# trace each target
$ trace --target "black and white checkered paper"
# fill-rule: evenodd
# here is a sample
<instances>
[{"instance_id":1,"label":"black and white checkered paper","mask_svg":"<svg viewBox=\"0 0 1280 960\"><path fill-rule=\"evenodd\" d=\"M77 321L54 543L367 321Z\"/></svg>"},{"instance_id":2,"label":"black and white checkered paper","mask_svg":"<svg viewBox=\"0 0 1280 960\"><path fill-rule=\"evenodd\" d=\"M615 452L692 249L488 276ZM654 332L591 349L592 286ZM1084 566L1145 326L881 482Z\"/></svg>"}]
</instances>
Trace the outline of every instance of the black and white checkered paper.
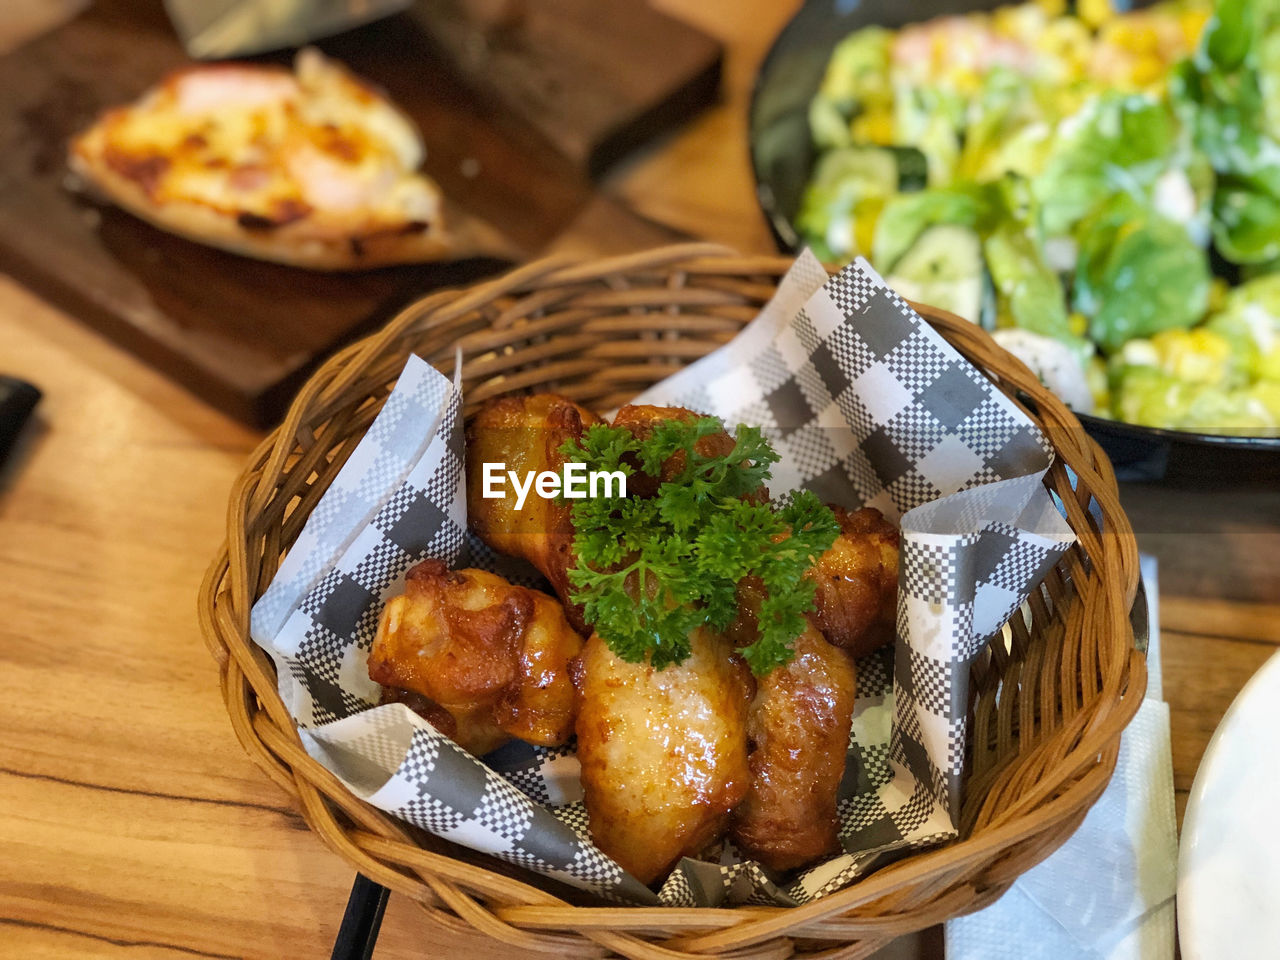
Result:
<instances>
[{"instance_id":1,"label":"black and white checkered paper","mask_svg":"<svg viewBox=\"0 0 1280 960\"><path fill-rule=\"evenodd\" d=\"M590 842L573 746L550 750L513 742L478 761L401 704L379 705L365 666L382 603L402 589L406 569L429 556L460 566L494 567L494 555L466 536L459 390L422 361L411 358L387 404L318 505L252 615L252 633L277 662L280 691L309 750L360 797L439 836L615 900L683 906L741 903L799 904L838 890L898 851L953 838L962 781L969 664L1069 546L1074 537L1041 484L1052 450L1029 419L859 261L832 279L808 252L800 257L760 316L729 344L645 392L637 402L675 404L765 429L781 456L770 485L776 492L805 487L845 507L875 506L902 525L897 643L859 662L859 690L840 805L842 854L794 875L773 875L725 843L716 862L683 860L655 894L619 869Z\"/></svg>"}]
</instances>

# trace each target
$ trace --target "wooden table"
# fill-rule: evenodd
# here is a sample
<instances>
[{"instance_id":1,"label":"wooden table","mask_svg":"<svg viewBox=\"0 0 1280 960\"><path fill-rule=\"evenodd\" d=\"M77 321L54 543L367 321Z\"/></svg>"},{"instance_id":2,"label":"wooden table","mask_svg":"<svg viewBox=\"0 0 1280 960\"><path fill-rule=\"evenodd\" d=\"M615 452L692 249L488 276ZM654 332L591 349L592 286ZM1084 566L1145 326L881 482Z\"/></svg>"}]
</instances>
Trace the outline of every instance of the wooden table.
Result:
<instances>
[{"instance_id":1,"label":"wooden table","mask_svg":"<svg viewBox=\"0 0 1280 960\"><path fill-rule=\"evenodd\" d=\"M274 786L247 760L232 737L194 615L195 588L221 535L227 490L258 435L225 418L5 278L0 277L0 369L36 380L47 394L37 419L0 479L0 956L27 958L327 957L353 876L350 868L320 845ZM1235 693L1280 642L1280 492L1240 485L1211 491L1130 487L1124 493L1145 549L1160 556L1166 698L1172 704L1175 778L1180 812L1206 742ZM724 103L682 132L616 171L604 186L643 213L687 232L763 252L771 246L754 204L745 149L745 103L755 65L794 4L751 0L666 0L662 5L724 39L729 52ZM483 954L483 943L426 929L410 904L392 897L377 954L382 959ZM589 252L589 245L570 232L563 247Z\"/></svg>"}]
</instances>

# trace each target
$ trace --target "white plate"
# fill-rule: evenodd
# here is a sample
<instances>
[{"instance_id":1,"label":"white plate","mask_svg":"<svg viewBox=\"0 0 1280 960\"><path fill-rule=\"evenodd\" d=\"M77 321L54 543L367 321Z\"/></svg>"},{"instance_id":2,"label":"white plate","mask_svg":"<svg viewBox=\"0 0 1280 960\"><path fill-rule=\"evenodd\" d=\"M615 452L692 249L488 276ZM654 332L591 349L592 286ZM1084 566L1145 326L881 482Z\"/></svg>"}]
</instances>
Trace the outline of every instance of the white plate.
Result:
<instances>
[{"instance_id":1,"label":"white plate","mask_svg":"<svg viewBox=\"0 0 1280 960\"><path fill-rule=\"evenodd\" d=\"M1280 656L1278 652L1252 677L1234 701L1209 744L1194 781L1186 811L1180 851L1177 912L1182 957L1187 960L1271 960L1280 957Z\"/></svg>"}]
</instances>

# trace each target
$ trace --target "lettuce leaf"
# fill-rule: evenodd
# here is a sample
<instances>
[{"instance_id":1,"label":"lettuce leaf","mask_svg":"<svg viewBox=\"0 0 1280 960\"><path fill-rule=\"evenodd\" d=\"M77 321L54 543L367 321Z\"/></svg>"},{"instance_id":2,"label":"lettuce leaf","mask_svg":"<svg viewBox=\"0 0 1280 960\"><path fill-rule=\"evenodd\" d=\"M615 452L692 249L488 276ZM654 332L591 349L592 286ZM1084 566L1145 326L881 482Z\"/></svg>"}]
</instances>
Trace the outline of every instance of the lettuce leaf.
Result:
<instances>
[{"instance_id":1,"label":"lettuce leaf","mask_svg":"<svg viewBox=\"0 0 1280 960\"><path fill-rule=\"evenodd\" d=\"M1126 194L1117 194L1080 224L1076 234L1080 252L1073 290L1074 308L1089 318L1089 336L1107 352L1114 352L1133 337L1148 337L1163 329L1187 329L1202 318L1207 308L1210 288L1210 271L1206 252L1194 244L1182 226L1152 211Z\"/></svg>"},{"instance_id":2,"label":"lettuce leaf","mask_svg":"<svg viewBox=\"0 0 1280 960\"><path fill-rule=\"evenodd\" d=\"M1032 201L1024 179L1009 174L999 180L987 183L961 182L945 187L931 187L918 192L899 194L887 203L876 225L871 258L876 270L890 271L929 226L951 224L972 228L985 237L1006 219L1026 220Z\"/></svg>"},{"instance_id":3,"label":"lettuce leaf","mask_svg":"<svg viewBox=\"0 0 1280 960\"><path fill-rule=\"evenodd\" d=\"M1159 177L1183 161L1178 120L1163 102L1147 95L1108 93L1088 102L1080 112L1060 126L1044 170L1033 182L1033 189L1042 209L1044 228L1049 235L1063 235L1106 198L1122 191L1142 200L1149 200Z\"/></svg>"},{"instance_id":4,"label":"lettuce leaf","mask_svg":"<svg viewBox=\"0 0 1280 960\"><path fill-rule=\"evenodd\" d=\"M1057 274L1046 264L1042 249L1026 226L1013 220L1007 220L998 226L984 241L984 257L995 288L997 307L997 327L1012 326L1062 341L1073 341L1062 283Z\"/></svg>"},{"instance_id":5,"label":"lettuce leaf","mask_svg":"<svg viewBox=\"0 0 1280 960\"><path fill-rule=\"evenodd\" d=\"M1204 31L1198 53L1175 68L1169 81L1172 102L1190 128L1197 147L1207 155L1219 177L1213 203L1215 245L1225 258L1237 264L1253 264L1275 259L1280 253L1280 31L1280 0L1220 0Z\"/></svg>"}]
</instances>

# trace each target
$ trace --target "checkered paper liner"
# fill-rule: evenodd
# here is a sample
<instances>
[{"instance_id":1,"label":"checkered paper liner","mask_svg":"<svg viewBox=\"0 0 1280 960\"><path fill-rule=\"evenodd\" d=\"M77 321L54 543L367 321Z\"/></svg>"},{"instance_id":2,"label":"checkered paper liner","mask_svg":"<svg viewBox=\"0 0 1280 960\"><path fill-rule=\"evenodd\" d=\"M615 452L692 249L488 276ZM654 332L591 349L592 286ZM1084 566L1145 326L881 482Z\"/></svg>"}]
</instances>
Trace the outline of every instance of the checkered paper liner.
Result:
<instances>
[{"instance_id":1,"label":"checkered paper liner","mask_svg":"<svg viewBox=\"0 0 1280 960\"><path fill-rule=\"evenodd\" d=\"M798 873L780 877L742 858L727 840L714 860L682 860L656 894L625 873L590 842L574 747L546 749L515 742L477 760L400 703L376 706L380 690L367 676L366 661L383 601L403 590L405 571L424 558L492 569L521 580L520 573L466 534L460 389L415 357L410 359L387 403L310 517L252 614L252 635L277 663L280 690L308 751L366 801L443 838L617 901L684 906L760 903L796 905L836 891L898 852L954 838L961 783L970 662L1069 546L1074 537L1041 484L1052 450L1032 422L859 261L832 279L807 251L783 280L775 297L733 341L641 395L636 402L674 404L763 428L782 457L770 485L775 492L807 487L826 500L850 507L875 506L902 524L897 642L858 663L858 690L846 774L839 793L842 854Z\"/></svg>"}]
</instances>

